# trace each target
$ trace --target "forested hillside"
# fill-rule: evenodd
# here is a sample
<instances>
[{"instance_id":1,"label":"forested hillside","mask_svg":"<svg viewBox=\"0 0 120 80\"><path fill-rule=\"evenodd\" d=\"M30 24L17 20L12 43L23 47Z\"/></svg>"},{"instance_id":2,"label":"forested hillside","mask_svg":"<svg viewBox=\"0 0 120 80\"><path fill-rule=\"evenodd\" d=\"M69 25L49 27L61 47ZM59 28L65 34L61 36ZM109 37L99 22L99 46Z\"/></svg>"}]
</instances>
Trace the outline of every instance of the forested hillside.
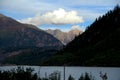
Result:
<instances>
[{"instance_id":1,"label":"forested hillside","mask_svg":"<svg viewBox=\"0 0 120 80\"><path fill-rule=\"evenodd\" d=\"M101 16L98 18L89 26L87 28L83 34L77 37L72 41L61 51L56 55L46 62L43 64L48 65L71 65L88 66L120 66L120 8L118 4L113 10L108 11L105 15Z\"/></svg>"}]
</instances>

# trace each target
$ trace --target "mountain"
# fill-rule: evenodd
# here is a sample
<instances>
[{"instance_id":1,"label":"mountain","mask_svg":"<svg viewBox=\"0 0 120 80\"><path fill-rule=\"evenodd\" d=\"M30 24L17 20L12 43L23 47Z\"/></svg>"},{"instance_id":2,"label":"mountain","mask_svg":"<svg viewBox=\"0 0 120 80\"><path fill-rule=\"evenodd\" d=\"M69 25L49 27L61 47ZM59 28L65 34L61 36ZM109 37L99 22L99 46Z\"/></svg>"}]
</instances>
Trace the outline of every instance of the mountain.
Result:
<instances>
[{"instance_id":1,"label":"mountain","mask_svg":"<svg viewBox=\"0 0 120 80\"><path fill-rule=\"evenodd\" d=\"M113 9L115 10L110 10L109 12L95 20L90 26L88 26L84 33L83 33L77 37L72 41L68 44L66 46L63 50L59 51L59 53L57 54L49 60L43 63L46 65L61 65L84 66L107 66L111 67L112 66L116 67L120 67L120 7L118 5Z\"/></svg>"},{"instance_id":2,"label":"mountain","mask_svg":"<svg viewBox=\"0 0 120 80\"><path fill-rule=\"evenodd\" d=\"M24 24L20 23L13 19L9 17L5 16L1 14L0 15L0 63L2 60L3 62L5 58L9 56L15 56L19 54L21 54L27 51L27 53L32 53L29 51L33 51L37 49L38 51L38 52L50 50L58 50L62 48L63 46L63 44L57 39L50 34L49 34L42 30L37 28L36 26L28 24Z\"/></svg>"},{"instance_id":3,"label":"mountain","mask_svg":"<svg viewBox=\"0 0 120 80\"><path fill-rule=\"evenodd\" d=\"M69 43L71 41L77 36L83 32L82 30L74 29L71 30L67 32L64 32L58 29L54 30L50 29L46 30L44 30L55 37L59 40L65 45Z\"/></svg>"}]
</instances>

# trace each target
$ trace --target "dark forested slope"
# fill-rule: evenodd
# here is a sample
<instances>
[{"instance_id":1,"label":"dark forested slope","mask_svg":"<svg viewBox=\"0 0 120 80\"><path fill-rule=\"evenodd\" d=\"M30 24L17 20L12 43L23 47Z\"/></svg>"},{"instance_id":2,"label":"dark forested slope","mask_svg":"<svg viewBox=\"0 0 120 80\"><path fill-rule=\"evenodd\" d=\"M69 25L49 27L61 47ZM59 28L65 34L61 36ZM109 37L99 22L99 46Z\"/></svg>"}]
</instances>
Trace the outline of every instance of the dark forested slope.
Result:
<instances>
[{"instance_id":1,"label":"dark forested slope","mask_svg":"<svg viewBox=\"0 0 120 80\"><path fill-rule=\"evenodd\" d=\"M58 53L60 55L56 55L48 61L44 63L48 65L65 65L63 64L70 65L88 66L120 66L120 32L120 8L118 4L114 9L115 10L110 10L109 12L95 20L90 26L88 26L84 33L81 35L80 35L77 37L66 46L63 50Z\"/></svg>"}]
</instances>

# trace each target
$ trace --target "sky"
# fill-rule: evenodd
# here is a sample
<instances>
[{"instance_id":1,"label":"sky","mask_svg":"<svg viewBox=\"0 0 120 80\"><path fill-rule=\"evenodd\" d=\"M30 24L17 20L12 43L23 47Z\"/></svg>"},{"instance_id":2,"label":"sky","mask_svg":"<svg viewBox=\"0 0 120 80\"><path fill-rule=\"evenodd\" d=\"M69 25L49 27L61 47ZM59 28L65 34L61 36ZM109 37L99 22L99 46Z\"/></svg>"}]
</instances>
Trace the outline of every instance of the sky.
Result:
<instances>
[{"instance_id":1,"label":"sky","mask_svg":"<svg viewBox=\"0 0 120 80\"><path fill-rule=\"evenodd\" d=\"M72 29L79 29L84 31L86 28L88 26L94 22L94 20L100 16L104 15L106 13L110 10L114 9L114 8L118 3L120 6L120 0L0 0L0 13L7 16L11 17L22 23L26 23L35 25L41 29L60 29L63 31L68 31Z\"/></svg>"}]
</instances>

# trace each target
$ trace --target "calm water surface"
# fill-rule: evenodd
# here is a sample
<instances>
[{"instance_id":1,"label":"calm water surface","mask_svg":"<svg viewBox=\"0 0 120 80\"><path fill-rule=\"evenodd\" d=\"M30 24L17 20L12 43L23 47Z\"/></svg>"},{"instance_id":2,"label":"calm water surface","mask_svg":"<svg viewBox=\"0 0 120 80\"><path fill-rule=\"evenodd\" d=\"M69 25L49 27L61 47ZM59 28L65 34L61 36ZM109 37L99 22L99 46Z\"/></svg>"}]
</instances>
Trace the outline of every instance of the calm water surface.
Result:
<instances>
[{"instance_id":1,"label":"calm water surface","mask_svg":"<svg viewBox=\"0 0 120 80\"><path fill-rule=\"evenodd\" d=\"M108 67L65 67L65 79L67 80L70 74L71 75L76 79L74 80L78 80L80 78L81 74L85 73L86 72L92 74L93 77L94 75L95 79L96 80L103 80L100 78L100 74L98 73L102 72L103 74L107 73L108 79L109 80L120 80L120 68ZM42 66L24 66L24 68L29 67L34 68L35 72L34 70L34 73L39 73L38 76L43 77L45 77L45 75L49 75L54 72L56 71L60 71L61 73L61 80L63 80L63 77L64 67L50 66L51 67L46 66L48 67L44 66L40 67ZM17 66L2 66L1 65L0 70L9 70L15 68L17 68Z\"/></svg>"}]
</instances>

